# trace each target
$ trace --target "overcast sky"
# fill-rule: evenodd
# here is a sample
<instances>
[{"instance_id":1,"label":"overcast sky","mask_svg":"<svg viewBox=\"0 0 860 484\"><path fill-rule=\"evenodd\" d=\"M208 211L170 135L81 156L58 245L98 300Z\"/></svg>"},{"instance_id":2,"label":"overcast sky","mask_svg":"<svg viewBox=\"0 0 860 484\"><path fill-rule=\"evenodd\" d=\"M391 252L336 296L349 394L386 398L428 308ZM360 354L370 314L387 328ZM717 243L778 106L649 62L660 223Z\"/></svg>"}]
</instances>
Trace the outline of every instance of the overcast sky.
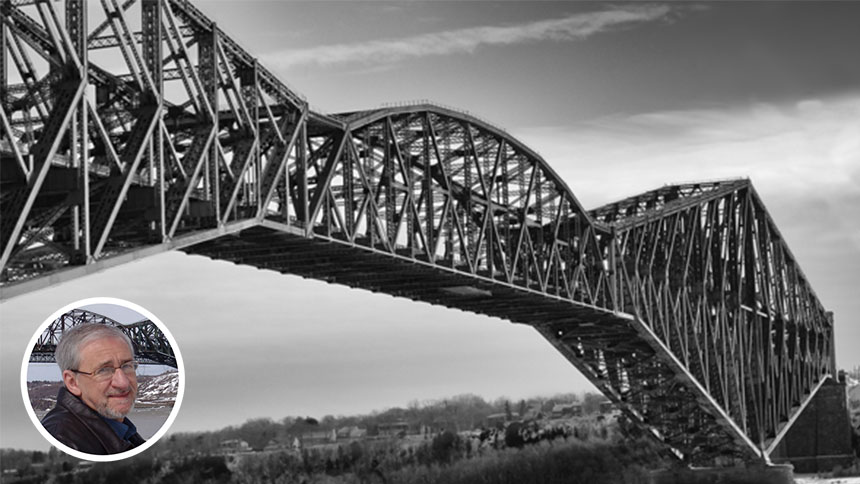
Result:
<instances>
[{"instance_id":1,"label":"overcast sky","mask_svg":"<svg viewBox=\"0 0 860 484\"><path fill-rule=\"evenodd\" d=\"M835 312L838 365L848 369L860 364L860 297L860 67L855 54L860 41L860 2L567 3L563 2L258 2L196 1L196 5L320 111L335 112L377 107L383 103L425 99L467 110L503 128L541 154L588 209L668 183L749 176L823 304ZM185 399L173 431L203 430L238 424L249 418L358 413L469 392L493 399L506 395L511 399L590 389L585 379L531 328L484 317L180 253L167 253L2 302L0 447L47 448L25 417L18 381L24 348L38 326L57 308L81 298L109 295L138 303L163 320L180 346L187 371Z\"/></svg>"}]
</instances>

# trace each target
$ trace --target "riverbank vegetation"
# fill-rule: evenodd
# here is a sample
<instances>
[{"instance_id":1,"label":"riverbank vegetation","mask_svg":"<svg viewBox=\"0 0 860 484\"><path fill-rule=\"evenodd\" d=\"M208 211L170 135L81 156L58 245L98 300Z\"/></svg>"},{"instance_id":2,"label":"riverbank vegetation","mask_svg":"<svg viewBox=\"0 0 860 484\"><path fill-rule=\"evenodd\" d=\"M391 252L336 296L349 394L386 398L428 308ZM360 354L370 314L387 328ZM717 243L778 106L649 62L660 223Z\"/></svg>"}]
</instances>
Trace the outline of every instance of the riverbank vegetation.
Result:
<instances>
[{"instance_id":1,"label":"riverbank vegetation","mask_svg":"<svg viewBox=\"0 0 860 484\"><path fill-rule=\"evenodd\" d=\"M652 471L680 465L653 441L630 437L618 412L595 395L580 397L569 395L513 402L502 399L489 403L471 394L435 401L359 416L289 417L280 420L256 419L216 431L171 434L134 458L112 463L94 463L76 460L52 448L50 452L11 450L0 450L2 482L12 484L50 483L209 484L428 484L435 483L468 484L644 484L650 482ZM741 484L770 482L770 477L752 468L714 479L714 475L686 476L685 484ZM855 470L841 469L841 475Z\"/></svg>"}]
</instances>

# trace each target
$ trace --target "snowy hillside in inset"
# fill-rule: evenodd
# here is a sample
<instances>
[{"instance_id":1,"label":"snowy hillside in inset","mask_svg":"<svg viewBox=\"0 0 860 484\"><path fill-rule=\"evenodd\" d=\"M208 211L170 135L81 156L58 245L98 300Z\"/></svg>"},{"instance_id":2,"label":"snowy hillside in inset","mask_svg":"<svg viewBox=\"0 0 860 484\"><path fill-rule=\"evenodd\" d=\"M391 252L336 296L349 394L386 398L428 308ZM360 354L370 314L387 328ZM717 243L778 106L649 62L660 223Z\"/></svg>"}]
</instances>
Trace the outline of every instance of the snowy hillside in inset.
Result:
<instances>
[{"instance_id":1,"label":"snowy hillside in inset","mask_svg":"<svg viewBox=\"0 0 860 484\"><path fill-rule=\"evenodd\" d=\"M136 403L137 407L152 407L173 406L178 390L179 376L178 371L173 370L156 376L143 376L139 377L138 395Z\"/></svg>"},{"instance_id":2,"label":"snowy hillside in inset","mask_svg":"<svg viewBox=\"0 0 860 484\"><path fill-rule=\"evenodd\" d=\"M138 395L135 406L141 408L173 407L177 394L179 378L177 370L173 370L154 376L138 375ZM48 410L54 407L56 400L56 396L63 382L55 381L50 382L42 381L28 382L28 390L32 407L36 410Z\"/></svg>"}]
</instances>

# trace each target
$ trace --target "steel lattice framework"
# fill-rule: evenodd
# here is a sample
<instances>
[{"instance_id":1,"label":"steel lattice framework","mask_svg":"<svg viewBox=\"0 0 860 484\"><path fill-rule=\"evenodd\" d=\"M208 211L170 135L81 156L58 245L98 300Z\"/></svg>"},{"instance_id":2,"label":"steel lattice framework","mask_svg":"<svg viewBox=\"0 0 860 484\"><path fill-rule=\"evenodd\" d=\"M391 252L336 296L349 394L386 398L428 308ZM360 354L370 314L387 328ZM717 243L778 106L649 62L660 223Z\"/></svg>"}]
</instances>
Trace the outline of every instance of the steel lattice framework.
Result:
<instances>
[{"instance_id":1,"label":"steel lattice framework","mask_svg":"<svg viewBox=\"0 0 860 484\"><path fill-rule=\"evenodd\" d=\"M89 12L84 0L2 0L0 141L0 296L7 297L172 248L530 324L621 408L626 418L691 463L712 463L722 458L766 460L821 384L834 372L833 322L816 297L748 180L669 186L587 212L568 187L539 155L505 132L464 112L425 103L334 115L319 114L190 3L184 0L100 0L101 12ZM93 28L87 21L100 15L105 19Z\"/></svg>"},{"instance_id":2,"label":"steel lattice framework","mask_svg":"<svg viewBox=\"0 0 860 484\"><path fill-rule=\"evenodd\" d=\"M728 421L736 434L743 434L750 443L770 454L791 426L785 424L808 402L804 396L814 392L835 367L832 313L825 312L748 179L735 181L669 186L596 209L591 213L596 221L608 224L614 232L618 276L621 281L617 303L621 310L636 315L645 325L644 336L665 355L664 360L682 372L687 388L693 387L701 408L719 409L717 424L725 426ZM656 395L657 414L670 416L679 409L665 386ZM699 416L684 410L690 428L700 425ZM636 397L641 400L654 398L645 393ZM627 362L623 354L617 364Z\"/></svg>"},{"instance_id":3,"label":"steel lattice framework","mask_svg":"<svg viewBox=\"0 0 860 484\"><path fill-rule=\"evenodd\" d=\"M80 324L104 324L113 326L118 328L128 336L132 343L136 360L145 364L160 364L177 368L177 362L171 345L159 328L151 320L144 320L130 324L123 324L103 315L82 309L74 309L63 314L50 324L38 339L30 354L30 362L55 362L54 353L64 331Z\"/></svg>"}]
</instances>

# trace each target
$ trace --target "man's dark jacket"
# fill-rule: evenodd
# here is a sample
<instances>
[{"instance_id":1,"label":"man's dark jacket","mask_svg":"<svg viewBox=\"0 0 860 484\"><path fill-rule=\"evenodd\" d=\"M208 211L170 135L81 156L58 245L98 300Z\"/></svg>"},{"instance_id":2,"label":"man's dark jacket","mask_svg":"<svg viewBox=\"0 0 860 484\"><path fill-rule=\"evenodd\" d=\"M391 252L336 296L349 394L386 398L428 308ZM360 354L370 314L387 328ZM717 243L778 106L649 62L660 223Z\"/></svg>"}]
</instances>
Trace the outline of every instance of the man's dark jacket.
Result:
<instances>
[{"instance_id":1,"label":"man's dark jacket","mask_svg":"<svg viewBox=\"0 0 860 484\"><path fill-rule=\"evenodd\" d=\"M136 432L129 441L123 440L98 413L90 408L81 400L69 392L65 387L61 387L57 399L57 405L40 421L47 431L62 443L71 448L87 454L101 455L121 453L143 444L145 440Z\"/></svg>"}]
</instances>

